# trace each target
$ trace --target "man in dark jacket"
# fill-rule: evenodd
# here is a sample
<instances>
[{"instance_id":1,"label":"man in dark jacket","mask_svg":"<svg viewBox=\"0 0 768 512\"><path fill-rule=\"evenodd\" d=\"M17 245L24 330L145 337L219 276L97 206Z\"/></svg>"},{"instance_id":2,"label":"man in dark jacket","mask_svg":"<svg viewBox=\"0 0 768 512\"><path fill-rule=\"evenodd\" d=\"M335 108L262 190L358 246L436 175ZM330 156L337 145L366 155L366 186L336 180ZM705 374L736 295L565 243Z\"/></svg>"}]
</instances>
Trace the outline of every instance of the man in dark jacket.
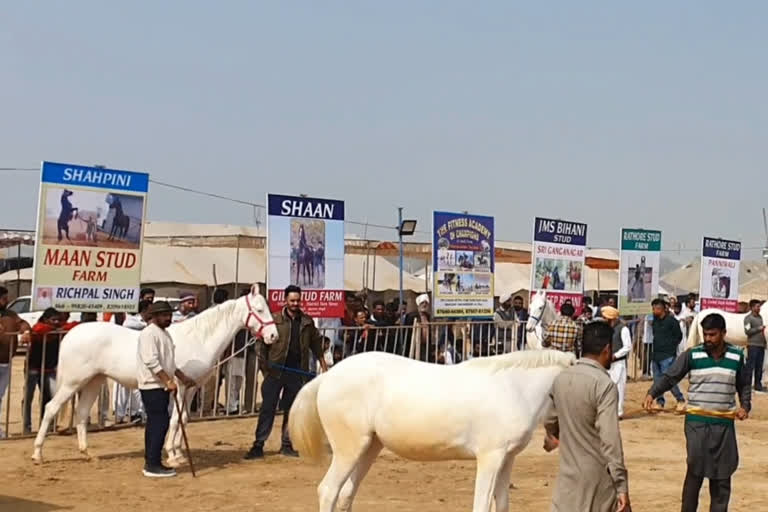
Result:
<instances>
[{"instance_id":1,"label":"man in dark jacket","mask_svg":"<svg viewBox=\"0 0 768 512\"><path fill-rule=\"evenodd\" d=\"M291 444L288 429L289 412L294 400L300 389L310 376L309 359L310 349L320 364L323 372L327 371L327 366L323 356L323 340L311 317L300 310L301 296L301 288L290 284L285 290L285 306L282 311L272 315L280 338L271 345L262 344L259 357L260 368L265 377L262 387L263 401L258 420L254 444L244 458L249 459L264 458L264 445L271 432L281 392L284 411L282 426L282 443L281 454L288 456L299 456Z\"/></svg>"},{"instance_id":2,"label":"man in dark jacket","mask_svg":"<svg viewBox=\"0 0 768 512\"><path fill-rule=\"evenodd\" d=\"M762 380L763 374L763 369L766 346L765 326L761 314L761 301L754 299L749 302L750 312L744 319L744 327L747 338L748 351L747 370L750 373L750 381L754 374L754 389L761 392L764 391Z\"/></svg>"},{"instance_id":3,"label":"man in dark jacket","mask_svg":"<svg viewBox=\"0 0 768 512\"><path fill-rule=\"evenodd\" d=\"M22 341L29 341L23 414L23 425L24 433L30 433L32 429L31 411L36 387L40 387L40 396L41 416L45 406L53 396L55 383L60 341L61 336L56 331L60 329L62 322L62 314L54 308L48 308L43 312L38 321L33 327L27 338L22 337Z\"/></svg>"},{"instance_id":4,"label":"man in dark jacket","mask_svg":"<svg viewBox=\"0 0 768 512\"><path fill-rule=\"evenodd\" d=\"M652 366L654 383L659 383L668 369L672 366L677 356L677 349L683 337L679 322L669 311L667 302L657 298L652 302L652 306L654 318L652 323L653 341ZM678 413L685 413L685 398L676 383L670 390L677 401L676 409ZM664 409L665 401L663 394L656 397L657 408Z\"/></svg>"}]
</instances>

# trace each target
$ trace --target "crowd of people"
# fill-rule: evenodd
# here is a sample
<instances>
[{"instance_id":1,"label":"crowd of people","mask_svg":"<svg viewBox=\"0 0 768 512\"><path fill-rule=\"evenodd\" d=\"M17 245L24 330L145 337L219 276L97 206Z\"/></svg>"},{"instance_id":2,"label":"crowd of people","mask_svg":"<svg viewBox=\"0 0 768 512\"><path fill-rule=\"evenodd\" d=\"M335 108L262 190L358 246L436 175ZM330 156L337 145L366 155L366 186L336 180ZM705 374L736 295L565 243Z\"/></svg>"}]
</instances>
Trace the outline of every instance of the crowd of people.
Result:
<instances>
[{"instance_id":1,"label":"crowd of people","mask_svg":"<svg viewBox=\"0 0 768 512\"><path fill-rule=\"evenodd\" d=\"M634 347L632 329L641 329L641 366L654 379L643 406L655 412L665 407L665 393L670 391L676 400L676 412L686 414L685 432L688 445L688 469L683 488L683 511L696 510L702 479L709 478L713 510L726 510L730 492L730 479L739 462L732 422L749 416L751 388L762 392L762 368L766 344L760 301L750 301L743 328L748 340L747 355L725 342L725 319L714 313L701 320L705 344L685 350L686 335L698 310L696 296L690 296L680 305L674 297L652 301L652 315L631 327L621 317L614 297L602 298L596 307L585 297L583 309L578 314L570 301L563 304L554 322L541 331L543 347L576 354L580 362L555 382L548 415L546 449L565 446L555 499L597 500L629 511L626 470L616 427L623 414L628 358ZM129 390L116 383L112 391L116 421L146 422L144 476L173 477L176 471L161 464L161 452L169 421L169 405L178 381L188 386L202 386L194 403L200 403L208 386L214 385L208 394L216 408L218 385L226 377L231 412L239 412L243 382L248 396L248 367L249 352L264 376L261 392L263 400L251 448L245 459L264 458L264 445L272 430L277 410L284 410L280 454L296 457L287 427L290 408L301 387L320 371L325 371L351 353L375 350L397 353L440 364L456 364L463 359L525 349L527 313L522 296L502 295L492 321L476 322L461 320L433 322L429 295L417 296L416 311L408 313L396 302L374 301L370 312L362 302L349 301L347 315L335 325L313 318L301 310L301 289L290 285L285 291L286 305L272 316L280 337L274 344L254 344L246 329L237 334L231 348L222 357L228 364L220 379L196 384L174 366L173 341L167 329L173 322L182 322L196 316L199 306L196 295L183 293L176 311L165 301L155 301L153 289L142 290L137 314L108 314L101 319L140 331L137 354L139 390ZM7 308L8 291L0 287L0 356L13 357L17 337L2 333L20 333L18 340L27 346L23 413L25 433L31 431L31 405L38 390L42 407L50 400L55 384L58 353L63 336L78 323L98 321L95 314L83 312L79 322L69 321L69 315L48 307L32 327ZM591 455L607 462L608 476L593 479L588 487L569 480L563 469ZM9 361L0 360L0 398L6 385ZM572 434L577 431L598 437L602 443L577 442ZM688 404L677 383L688 374L691 380ZM215 290L213 305L229 300L226 290ZM591 410L599 411L597 424L583 425Z\"/></svg>"},{"instance_id":2,"label":"crowd of people","mask_svg":"<svg viewBox=\"0 0 768 512\"><path fill-rule=\"evenodd\" d=\"M700 489L705 478L709 480L710 512L726 512L729 506L732 475L737 471L739 460L734 421L747 419L751 410L751 390L762 391L762 361L766 345L765 328L760 313L761 301L752 300L744 322L744 332L748 338L747 358L738 347L727 343L726 319L718 313L708 313L700 322L704 344L684 349L684 328L691 328L690 313L696 310L695 297L689 297L684 308L659 297L652 302L653 313L646 334L653 339L647 348L654 380L643 402L643 409L653 412L664 408L664 393L671 391L677 400L677 412L686 414L684 429L687 453L687 468L682 491L681 512L698 511ZM563 305L556 331L557 342L549 342L550 348L576 352L580 358L575 366L566 370L557 377L550 395L550 402L545 418L545 451L561 448L560 469L553 499L553 510L630 511L628 477L618 425L622 415L626 372L625 361L632 348L630 332L613 306L603 305L596 320L587 322L573 321L573 311ZM677 385L687 375L690 381L687 404Z\"/></svg>"}]
</instances>

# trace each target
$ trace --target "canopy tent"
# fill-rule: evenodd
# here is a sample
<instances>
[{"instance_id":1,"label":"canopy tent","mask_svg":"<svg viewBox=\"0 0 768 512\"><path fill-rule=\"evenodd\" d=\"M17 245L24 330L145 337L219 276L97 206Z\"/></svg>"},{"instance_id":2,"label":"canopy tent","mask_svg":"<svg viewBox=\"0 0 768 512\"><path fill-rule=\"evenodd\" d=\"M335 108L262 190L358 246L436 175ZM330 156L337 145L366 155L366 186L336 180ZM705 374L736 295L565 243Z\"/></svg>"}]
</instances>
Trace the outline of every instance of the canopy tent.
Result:
<instances>
[{"instance_id":1,"label":"canopy tent","mask_svg":"<svg viewBox=\"0 0 768 512\"><path fill-rule=\"evenodd\" d=\"M224 225L188 224L149 221L145 225L142 283L158 288L164 286L208 287L230 285L236 282L245 284L258 282L263 283L266 279L265 230L261 227ZM399 288L399 268L391 261L400 253L397 242L364 240L348 236L345 242L345 268L344 285L347 290L395 290ZM528 289L530 284L531 243L497 242L495 247L496 267L496 291ZM602 249L588 249L586 255L588 268L585 273L586 290L614 290L618 287L617 280L618 257L614 251ZM420 277L403 272L403 288L419 292L431 288L431 243L404 243L404 252L409 261L422 261L426 266ZM23 243L34 244L34 233L27 232L22 235ZM0 277L12 282L18 280L15 271Z\"/></svg>"},{"instance_id":2,"label":"canopy tent","mask_svg":"<svg viewBox=\"0 0 768 512\"><path fill-rule=\"evenodd\" d=\"M750 281L741 285L739 291L739 301L744 302L748 302L753 299L764 300L768 300L768 279L758 278Z\"/></svg>"},{"instance_id":3,"label":"canopy tent","mask_svg":"<svg viewBox=\"0 0 768 512\"><path fill-rule=\"evenodd\" d=\"M700 284L701 262L699 258L692 262L678 268L673 271L661 276L661 285L667 290L675 295L683 295L689 293L698 293ZM768 281L768 266L762 261L742 261L740 265L739 280L741 293L746 285L752 281L759 280Z\"/></svg>"},{"instance_id":4,"label":"canopy tent","mask_svg":"<svg viewBox=\"0 0 768 512\"><path fill-rule=\"evenodd\" d=\"M0 248L14 247L20 245L24 245L33 246L35 243L35 231L0 230Z\"/></svg>"}]
</instances>

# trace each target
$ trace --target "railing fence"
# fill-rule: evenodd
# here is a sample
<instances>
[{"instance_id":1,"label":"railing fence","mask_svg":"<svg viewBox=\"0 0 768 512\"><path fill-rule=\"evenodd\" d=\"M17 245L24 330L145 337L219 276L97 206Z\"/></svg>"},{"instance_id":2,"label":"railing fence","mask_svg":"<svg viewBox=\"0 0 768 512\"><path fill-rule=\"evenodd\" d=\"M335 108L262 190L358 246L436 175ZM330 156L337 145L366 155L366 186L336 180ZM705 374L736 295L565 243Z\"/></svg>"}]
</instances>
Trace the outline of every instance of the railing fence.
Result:
<instances>
[{"instance_id":1,"label":"railing fence","mask_svg":"<svg viewBox=\"0 0 768 512\"><path fill-rule=\"evenodd\" d=\"M330 366L349 356L362 352L383 351L427 362L441 364L457 364L468 359L530 349L526 344L527 337L535 335L526 332L524 322L512 321L498 324L491 321L455 321L416 324L409 326L377 326L330 328L320 329L323 345L323 357ZM46 363L54 360L49 351L57 352L65 332L53 332L44 336L43 341L22 346L23 356L15 353L14 343L8 345L8 365L0 364L0 403L5 407L0 415L3 436L16 437L35 433L44 413L44 405L55 393L56 367L46 367ZM239 340L235 338L213 369L210 376L198 389L189 407L191 420L200 420L253 416L259 412L259 393L262 377L259 369L270 363L259 358L261 343L248 336ZM90 429L116 428L141 421L142 412L139 395L109 379L103 386L89 417ZM643 322L636 320L628 323L632 333L633 347L627 361L629 379L650 377L651 346L643 343ZM78 399L74 397L61 409L50 430L71 430L74 426ZM318 362L311 356L310 376L320 368Z\"/></svg>"}]
</instances>

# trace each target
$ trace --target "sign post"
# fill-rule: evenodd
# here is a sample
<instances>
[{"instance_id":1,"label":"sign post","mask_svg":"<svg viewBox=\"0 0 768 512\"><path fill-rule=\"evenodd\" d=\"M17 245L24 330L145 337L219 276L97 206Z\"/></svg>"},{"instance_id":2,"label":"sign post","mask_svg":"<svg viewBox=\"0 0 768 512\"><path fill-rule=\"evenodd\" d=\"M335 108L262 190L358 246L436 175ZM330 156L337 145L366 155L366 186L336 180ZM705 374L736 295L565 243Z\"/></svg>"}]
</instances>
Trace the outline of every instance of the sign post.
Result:
<instances>
[{"instance_id":1,"label":"sign post","mask_svg":"<svg viewBox=\"0 0 768 512\"><path fill-rule=\"evenodd\" d=\"M651 313L651 301L658 295L660 272L661 231L625 228L621 230L620 268L619 279L619 309L622 316L646 315Z\"/></svg>"},{"instance_id":2,"label":"sign post","mask_svg":"<svg viewBox=\"0 0 768 512\"><path fill-rule=\"evenodd\" d=\"M558 311L566 301L570 301L578 314L581 310L584 290L586 241L587 237L587 225L582 223L536 217L534 222L533 245L531 296L544 289Z\"/></svg>"},{"instance_id":3,"label":"sign post","mask_svg":"<svg viewBox=\"0 0 768 512\"><path fill-rule=\"evenodd\" d=\"M492 316L494 312L494 218L463 213L436 212L433 215L433 239L434 313L435 317L483 317Z\"/></svg>"},{"instance_id":4,"label":"sign post","mask_svg":"<svg viewBox=\"0 0 768 512\"><path fill-rule=\"evenodd\" d=\"M344 202L337 200L267 194L268 211L267 224L267 271L268 301L272 312L281 309L284 304L284 289L289 285L296 285L302 288L302 310L316 318L340 318L344 316Z\"/></svg>"},{"instance_id":5,"label":"sign post","mask_svg":"<svg viewBox=\"0 0 768 512\"><path fill-rule=\"evenodd\" d=\"M702 251L700 285L700 310L714 308L729 312L738 312L738 305L739 276L741 253L741 242L704 237Z\"/></svg>"},{"instance_id":6,"label":"sign post","mask_svg":"<svg viewBox=\"0 0 768 512\"><path fill-rule=\"evenodd\" d=\"M68 312L135 312L138 306L141 275L141 264L144 223L149 180L149 175L145 173L49 162L42 162L38 211L36 247L33 272L32 309L39 310L51 307Z\"/></svg>"}]
</instances>

